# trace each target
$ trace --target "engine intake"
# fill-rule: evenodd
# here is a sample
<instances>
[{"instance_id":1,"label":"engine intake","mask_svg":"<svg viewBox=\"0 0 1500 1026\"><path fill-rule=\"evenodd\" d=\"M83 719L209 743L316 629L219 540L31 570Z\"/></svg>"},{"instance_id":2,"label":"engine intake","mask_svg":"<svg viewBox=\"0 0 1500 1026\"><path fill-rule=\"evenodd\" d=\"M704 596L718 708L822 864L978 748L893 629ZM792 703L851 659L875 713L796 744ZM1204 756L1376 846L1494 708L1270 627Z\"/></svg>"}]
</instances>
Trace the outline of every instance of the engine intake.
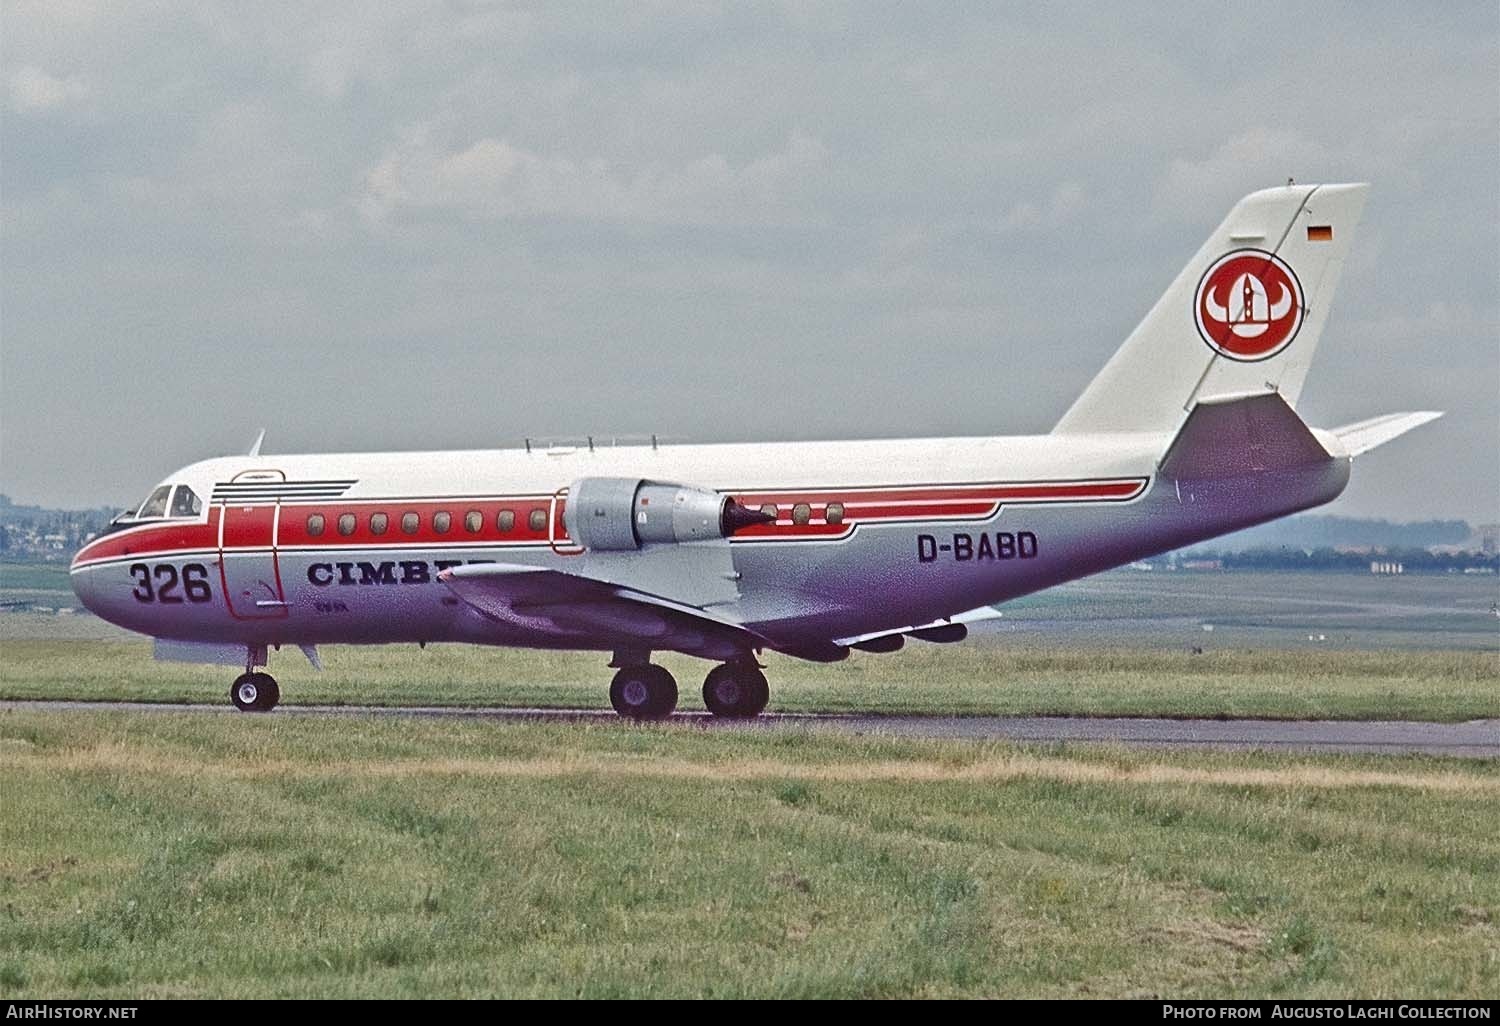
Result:
<instances>
[{"instance_id":1,"label":"engine intake","mask_svg":"<svg viewBox=\"0 0 1500 1026\"><path fill-rule=\"evenodd\" d=\"M745 527L775 520L772 515L740 505L727 495L682 485L631 478L589 477L570 484L563 521L572 543L589 550L635 550L649 544L670 544L726 538Z\"/></svg>"}]
</instances>

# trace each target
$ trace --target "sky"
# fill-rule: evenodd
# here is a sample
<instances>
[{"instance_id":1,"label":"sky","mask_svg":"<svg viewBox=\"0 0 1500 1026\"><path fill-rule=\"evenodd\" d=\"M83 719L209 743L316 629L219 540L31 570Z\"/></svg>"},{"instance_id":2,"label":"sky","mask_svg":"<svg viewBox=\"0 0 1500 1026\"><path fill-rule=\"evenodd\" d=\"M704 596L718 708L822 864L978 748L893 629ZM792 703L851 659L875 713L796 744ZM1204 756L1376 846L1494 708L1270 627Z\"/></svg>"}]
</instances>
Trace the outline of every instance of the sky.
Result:
<instances>
[{"instance_id":1,"label":"sky","mask_svg":"<svg viewBox=\"0 0 1500 1026\"><path fill-rule=\"evenodd\" d=\"M1500 517L1500 7L1483 3L1191 4L269 3L5 1L0 29L0 488L16 501L68 507L135 504L155 481L194 459L243 451L264 426L267 452L510 447L524 439L641 438L692 441L1039 433L1048 431L1240 195L1286 181L1372 181L1374 188L1299 410L1320 427L1407 409L1445 409L1448 416L1358 461L1349 490L1325 512L1396 519Z\"/></svg>"}]
</instances>

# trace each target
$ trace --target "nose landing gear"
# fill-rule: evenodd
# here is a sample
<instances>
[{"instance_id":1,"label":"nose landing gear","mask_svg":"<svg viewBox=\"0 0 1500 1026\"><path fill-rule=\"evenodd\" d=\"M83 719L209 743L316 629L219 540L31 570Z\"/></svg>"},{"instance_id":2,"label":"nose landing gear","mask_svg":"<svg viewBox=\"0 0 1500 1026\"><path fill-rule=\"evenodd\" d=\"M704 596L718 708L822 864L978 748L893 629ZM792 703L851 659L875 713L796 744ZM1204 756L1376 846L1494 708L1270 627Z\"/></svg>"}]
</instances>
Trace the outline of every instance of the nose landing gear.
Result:
<instances>
[{"instance_id":1,"label":"nose landing gear","mask_svg":"<svg viewBox=\"0 0 1500 1026\"><path fill-rule=\"evenodd\" d=\"M276 680L268 673L255 668L267 666L268 649L266 645L251 644L246 647L244 666L246 671L236 678L230 688L230 699L237 709L248 712L268 712L276 706L281 695Z\"/></svg>"},{"instance_id":2,"label":"nose landing gear","mask_svg":"<svg viewBox=\"0 0 1500 1026\"><path fill-rule=\"evenodd\" d=\"M236 678L230 689L230 699L239 710L249 712L267 712L274 708L280 697L278 685L272 676L264 672L247 672Z\"/></svg>"}]
</instances>

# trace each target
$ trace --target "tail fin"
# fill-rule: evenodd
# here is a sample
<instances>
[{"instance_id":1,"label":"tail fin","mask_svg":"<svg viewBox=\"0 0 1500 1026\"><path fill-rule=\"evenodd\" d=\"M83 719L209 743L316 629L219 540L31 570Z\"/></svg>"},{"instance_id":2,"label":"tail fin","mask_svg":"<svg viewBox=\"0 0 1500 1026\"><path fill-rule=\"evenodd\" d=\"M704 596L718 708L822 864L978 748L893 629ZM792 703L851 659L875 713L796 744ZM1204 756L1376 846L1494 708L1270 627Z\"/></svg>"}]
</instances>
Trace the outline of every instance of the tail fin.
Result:
<instances>
[{"instance_id":1,"label":"tail fin","mask_svg":"<svg viewBox=\"0 0 1500 1026\"><path fill-rule=\"evenodd\" d=\"M1272 188L1251 194L1240 201L1055 427L1053 433L1174 432L1194 405L1208 398L1274 392L1295 408L1369 187L1363 183Z\"/></svg>"}]
</instances>

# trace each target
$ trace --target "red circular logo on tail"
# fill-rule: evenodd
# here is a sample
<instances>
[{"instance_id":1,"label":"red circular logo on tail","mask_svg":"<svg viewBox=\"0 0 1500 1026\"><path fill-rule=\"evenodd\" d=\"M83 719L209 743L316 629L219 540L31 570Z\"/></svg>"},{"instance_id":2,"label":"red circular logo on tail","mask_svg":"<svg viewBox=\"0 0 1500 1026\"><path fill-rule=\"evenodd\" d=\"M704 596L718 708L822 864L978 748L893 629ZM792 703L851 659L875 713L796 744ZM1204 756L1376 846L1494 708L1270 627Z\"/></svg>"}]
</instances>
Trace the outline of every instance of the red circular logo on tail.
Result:
<instances>
[{"instance_id":1,"label":"red circular logo on tail","mask_svg":"<svg viewBox=\"0 0 1500 1026\"><path fill-rule=\"evenodd\" d=\"M1223 255L1211 265L1199 283L1195 301L1195 320L1201 335L1216 352L1236 361L1253 362L1270 358L1285 349L1295 337L1303 321L1304 303L1301 287L1291 267L1272 253L1246 248Z\"/></svg>"}]
</instances>

